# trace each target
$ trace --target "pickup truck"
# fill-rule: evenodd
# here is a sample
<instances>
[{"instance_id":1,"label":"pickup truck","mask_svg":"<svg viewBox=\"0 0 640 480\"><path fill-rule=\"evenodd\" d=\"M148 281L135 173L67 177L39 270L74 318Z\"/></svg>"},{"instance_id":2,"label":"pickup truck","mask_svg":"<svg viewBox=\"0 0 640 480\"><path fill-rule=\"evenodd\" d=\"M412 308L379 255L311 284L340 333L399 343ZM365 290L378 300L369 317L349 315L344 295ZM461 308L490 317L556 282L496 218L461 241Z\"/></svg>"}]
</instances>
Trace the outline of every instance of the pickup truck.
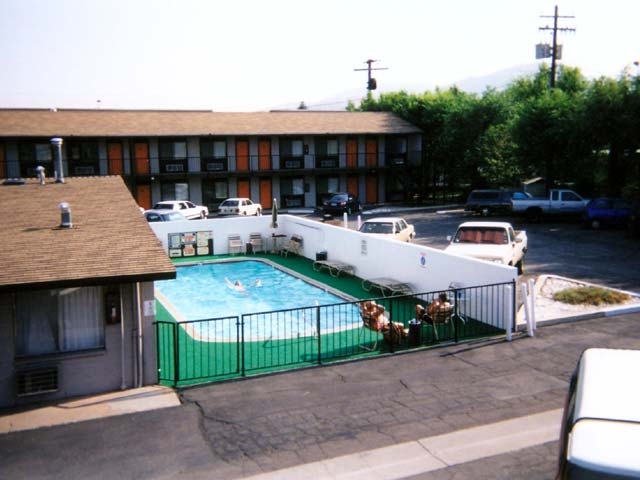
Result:
<instances>
[{"instance_id":1,"label":"pickup truck","mask_svg":"<svg viewBox=\"0 0 640 480\"><path fill-rule=\"evenodd\" d=\"M511 209L513 214L523 214L531 220L538 220L544 215L582 215L589 200L582 197L577 193L571 190L557 189L550 190L548 198L514 199L511 200Z\"/></svg>"},{"instance_id":2,"label":"pickup truck","mask_svg":"<svg viewBox=\"0 0 640 480\"><path fill-rule=\"evenodd\" d=\"M479 222L465 222L461 224L453 238L448 237L450 244L445 248L445 252L457 255L471 257L487 261L516 267L521 275L524 270L524 261L528 246L528 239L525 231L515 231L510 223L504 222Z\"/></svg>"}]
</instances>

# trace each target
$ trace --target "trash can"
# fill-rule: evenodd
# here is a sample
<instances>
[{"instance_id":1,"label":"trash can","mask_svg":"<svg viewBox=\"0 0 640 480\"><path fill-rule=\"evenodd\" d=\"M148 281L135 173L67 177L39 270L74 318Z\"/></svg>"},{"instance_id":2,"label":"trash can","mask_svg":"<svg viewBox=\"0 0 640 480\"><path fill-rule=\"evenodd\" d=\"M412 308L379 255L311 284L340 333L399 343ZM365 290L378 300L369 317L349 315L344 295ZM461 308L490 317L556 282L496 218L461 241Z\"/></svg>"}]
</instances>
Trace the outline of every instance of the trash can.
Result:
<instances>
[{"instance_id":1,"label":"trash can","mask_svg":"<svg viewBox=\"0 0 640 480\"><path fill-rule=\"evenodd\" d=\"M327 251L319 251L321 252L316 252L316 261L326 261L327 259Z\"/></svg>"},{"instance_id":2,"label":"trash can","mask_svg":"<svg viewBox=\"0 0 640 480\"><path fill-rule=\"evenodd\" d=\"M409 346L419 346L421 343L421 323L417 321L413 320L409 322L409 327L408 342Z\"/></svg>"}]
</instances>

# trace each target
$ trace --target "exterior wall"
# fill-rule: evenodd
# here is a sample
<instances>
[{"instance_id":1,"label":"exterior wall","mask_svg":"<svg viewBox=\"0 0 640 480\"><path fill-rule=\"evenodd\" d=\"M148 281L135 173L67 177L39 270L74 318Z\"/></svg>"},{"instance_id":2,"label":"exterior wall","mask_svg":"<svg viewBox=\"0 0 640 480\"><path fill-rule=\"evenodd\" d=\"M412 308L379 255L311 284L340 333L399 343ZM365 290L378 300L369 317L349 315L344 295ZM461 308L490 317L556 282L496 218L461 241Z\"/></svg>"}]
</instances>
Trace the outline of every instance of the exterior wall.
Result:
<instances>
[{"instance_id":1,"label":"exterior wall","mask_svg":"<svg viewBox=\"0 0 640 480\"><path fill-rule=\"evenodd\" d=\"M228 170L214 173L205 173L200 171L200 136L185 136L187 144L188 170L182 178L188 179L191 200L201 204L203 200L202 180L214 179L227 181L229 196L237 196L237 178L250 178L252 199L257 202L259 198L259 177L270 177L272 181L272 196L282 203L282 196L280 184L282 178L291 174L303 177L308 188L304 196L305 207L316 207L317 201L316 177L329 175L339 177L340 190L346 190L348 176L358 176L360 188L359 195L363 202L366 189L365 177L369 170L366 164L365 146L367 138L375 138L377 146L376 168L377 186L375 194L376 202L386 202L386 185L385 178L389 167L385 165L385 135L369 136L360 135L356 137L358 146L356 168L348 168L346 158L346 146L349 135L335 135L339 143L338 168L315 168L315 135L305 135L301 137L310 150L304 156L304 168L296 171L281 170L279 158L280 153L279 136L268 137L271 147L272 165L269 171L259 170L258 165L258 146L261 136L249 136L250 171L246 172L238 172L236 168L235 145L237 137L226 136ZM160 184L164 181L173 181L171 174L161 174L158 153L158 137L134 139L109 137L98 140L100 174L104 175L108 174L107 153L107 142L121 141L122 146L125 180L135 194L137 184L151 184L152 204L162 199ZM136 170L133 165L132 151L133 145L138 140L147 142L149 148L150 170L148 174L132 173ZM18 140L7 139L5 146L6 171L8 177L19 177ZM421 135L407 135L407 143L409 150L407 164L402 167L394 167L396 171L413 168L419 164L422 156L421 147ZM69 174L66 139L63 138L63 163L65 175ZM54 172L48 170L47 176L52 177ZM50 138L38 140L49 143Z\"/></svg>"},{"instance_id":2,"label":"exterior wall","mask_svg":"<svg viewBox=\"0 0 640 480\"><path fill-rule=\"evenodd\" d=\"M131 284L121 286L123 309L121 316L121 323L104 325L105 331L105 349L65 354L51 354L46 356L15 359L14 332L13 294L0 294L0 407L5 407L77 396L106 392L143 385L151 385L157 383L157 374L155 344L153 327L154 315L154 301L153 282L140 284L142 325L142 381L140 381L137 365L138 346L137 309L135 305L136 291L135 285ZM17 397L15 389L15 373L16 367L24 368L36 364L58 364L59 388L56 392ZM145 300L151 308L144 309Z\"/></svg>"},{"instance_id":3,"label":"exterior wall","mask_svg":"<svg viewBox=\"0 0 640 480\"><path fill-rule=\"evenodd\" d=\"M518 272L515 268L448 254L443 251L416 244L409 244L367 234L337 226L290 215L278 215L278 230L270 229L271 217L267 212L261 217L236 217L174 222L159 222L149 224L167 251L169 232L212 231L214 240L214 254L228 254L227 238L230 233L238 233L246 243L251 232L261 232L270 248L272 232L289 236L296 233L303 237L303 256L314 260L316 252L327 251L329 260L341 261L356 266L356 276L365 279L391 277L412 285L417 292L427 292L447 289L453 283L463 286L475 286L515 281Z\"/></svg>"}]
</instances>

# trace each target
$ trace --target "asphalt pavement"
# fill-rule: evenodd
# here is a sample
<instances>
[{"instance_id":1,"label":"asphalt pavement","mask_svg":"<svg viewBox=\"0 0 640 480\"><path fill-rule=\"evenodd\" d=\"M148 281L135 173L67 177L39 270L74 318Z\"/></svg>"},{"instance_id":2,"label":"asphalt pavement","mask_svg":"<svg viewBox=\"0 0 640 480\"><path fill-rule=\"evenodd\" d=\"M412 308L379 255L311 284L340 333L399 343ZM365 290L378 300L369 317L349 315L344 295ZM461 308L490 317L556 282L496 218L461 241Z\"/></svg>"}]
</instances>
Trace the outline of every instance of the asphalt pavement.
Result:
<instances>
[{"instance_id":1,"label":"asphalt pavement","mask_svg":"<svg viewBox=\"0 0 640 480\"><path fill-rule=\"evenodd\" d=\"M179 406L114 416L0 435L0 478L17 479L97 478L140 479L332 478L507 479L552 479L555 469L559 410L563 405L568 379L584 347L640 348L640 312L538 327L535 338L519 334L509 343L502 338L405 353L181 390Z\"/></svg>"}]
</instances>

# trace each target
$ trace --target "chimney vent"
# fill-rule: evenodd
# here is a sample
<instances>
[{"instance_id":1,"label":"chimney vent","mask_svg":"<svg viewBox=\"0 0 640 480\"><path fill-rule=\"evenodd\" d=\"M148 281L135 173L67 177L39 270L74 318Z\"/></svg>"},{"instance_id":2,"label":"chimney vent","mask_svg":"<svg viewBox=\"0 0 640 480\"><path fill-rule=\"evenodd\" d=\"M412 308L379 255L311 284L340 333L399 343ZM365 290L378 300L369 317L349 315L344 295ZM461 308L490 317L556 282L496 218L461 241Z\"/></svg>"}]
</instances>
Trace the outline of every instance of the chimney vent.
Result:
<instances>
[{"instance_id":1,"label":"chimney vent","mask_svg":"<svg viewBox=\"0 0 640 480\"><path fill-rule=\"evenodd\" d=\"M71 212L69 203L65 202L61 202L59 205L61 212L61 220L60 227L65 228L71 228L72 226Z\"/></svg>"}]
</instances>

